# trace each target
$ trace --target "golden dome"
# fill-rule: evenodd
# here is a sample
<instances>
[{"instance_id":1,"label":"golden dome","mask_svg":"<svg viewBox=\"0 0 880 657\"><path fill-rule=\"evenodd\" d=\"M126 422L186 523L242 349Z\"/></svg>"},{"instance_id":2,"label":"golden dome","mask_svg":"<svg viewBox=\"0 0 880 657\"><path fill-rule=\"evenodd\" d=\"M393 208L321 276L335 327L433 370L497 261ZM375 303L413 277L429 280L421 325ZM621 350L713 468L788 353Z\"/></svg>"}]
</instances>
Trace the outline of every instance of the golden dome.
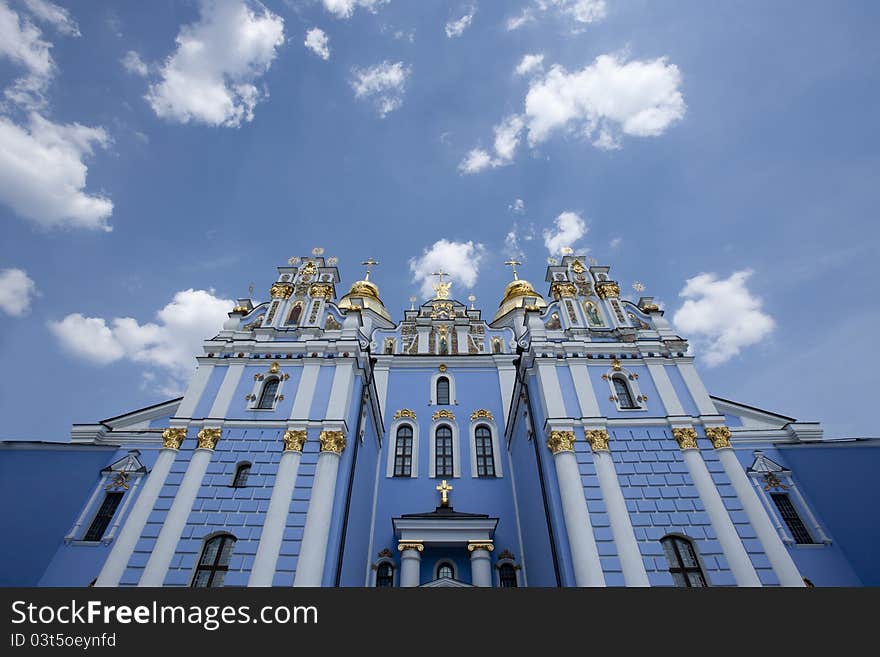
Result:
<instances>
[{"instance_id":1,"label":"golden dome","mask_svg":"<svg viewBox=\"0 0 880 657\"><path fill-rule=\"evenodd\" d=\"M365 280L361 280L355 282L352 286L347 296L362 296L371 297L379 300L379 291L377 286L372 282Z\"/></svg>"},{"instance_id":2,"label":"golden dome","mask_svg":"<svg viewBox=\"0 0 880 657\"><path fill-rule=\"evenodd\" d=\"M367 309L371 310L391 322L390 316L379 296L379 289L375 284L367 280L359 280L352 285L349 292L341 298L337 305L340 309L354 309L358 310ZM355 298L359 300L356 304L351 300Z\"/></svg>"},{"instance_id":3,"label":"golden dome","mask_svg":"<svg viewBox=\"0 0 880 657\"><path fill-rule=\"evenodd\" d=\"M538 293L528 281L517 278L507 284L504 291L504 295L497 312L493 321L499 318L514 309L532 306L539 308L545 308L547 304L543 297Z\"/></svg>"}]
</instances>

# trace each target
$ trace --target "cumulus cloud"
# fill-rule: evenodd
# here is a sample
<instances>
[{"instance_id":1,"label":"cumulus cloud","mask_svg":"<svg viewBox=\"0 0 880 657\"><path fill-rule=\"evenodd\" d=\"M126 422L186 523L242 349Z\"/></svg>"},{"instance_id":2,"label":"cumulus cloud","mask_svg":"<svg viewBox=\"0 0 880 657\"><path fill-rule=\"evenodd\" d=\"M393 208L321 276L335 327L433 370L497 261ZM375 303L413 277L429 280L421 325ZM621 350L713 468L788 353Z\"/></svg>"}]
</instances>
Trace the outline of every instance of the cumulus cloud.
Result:
<instances>
[{"instance_id":1,"label":"cumulus cloud","mask_svg":"<svg viewBox=\"0 0 880 657\"><path fill-rule=\"evenodd\" d=\"M144 62L136 51L131 50L126 53L124 57L120 61L127 72L144 77L146 77L149 73L149 66Z\"/></svg>"},{"instance_id":2,"label":"cumulus cloud","mask_svg":"<svg viewBox=\"0 0 880 657\"><path fill-rule=\"evenodd\" d=\"M221 328L234 301L216 297L212 291L188 289L176 293L173 300L155 314L157 321L142 324L130 317L116 318L109 321L99 317L88 317L78 313L68 315L61 320L49 322L49 329L68 353L95 364L104 365L122 360L142 363L167 376L166 388L181 390L195 365L194 355L199 353L202 341L213 337Z\"/></svg>"},{"instance_id":3,"label":"cumulus cloud","mask_svg":"<svg viewBox=\"0 0 880 657\"><path fill-rule=\"evenodd\" d=\"M445 31L448 38L454 38L458 37L470 26L476 12L476 7L470 7L464 15L458 19L447 22L445 26Z\"/></svg>"},{"instance_id":4,"label":"cumulus cloud","mask_svg":"<svg viewBox=\"0 0 880 657\"><path fill-rule=\"evenodd\" d=\"M323 4L326 10L338 18L345 19L350 18L358 7L368 10L372 13L376 13L379 7L391 1L389 0L323 0Z\"/></svg>"},{"instance_id":5,"label":"cumulus cloud","mask_svg":"<svg viewBox=\"0 0 880 657\"><path fill-rule=\"evenodd\" d=\"M506 118L499 124L494 127L495 136L494 145L494 156L484 149L478 148L472 149L459 165L459 171L466 174L476 173L490 167L494 168L512 163L515 151L519 144L520 136L524 126L523 116L514 114Z\"/></svg>"},{"instance_id":6,"label":"cumulus cloud","mask_svg":"<svg viewBox=\"0 0 880 657\"><path fill-rule=\"evenodd\" d=\"M88 169L84 161L85 157L92 154L94 145L104 147L110 142L106 132L101 127L89 127L78 124L56 124L35 113L31 113L28 127L21 127L0 115L0 201L11 207L16 213L45 227L66 225L111 231L107 221L113 210L113 202L101 194L89 194L84 191Z\"/></svg>"},{"instance_id":7,"label":"cumulus cloud","mask_svg":"<svg viewBox=\"0 0 880 657\"><path fill-rule=\"evenodd\" d=\"M505 256L515 258L525 263L526 258L523 243L531 241L535 238L535 225L530 223L523 227L517 222L515 222L505 236L504 243L504 252Z\"/></svg>"},{"instance_id":8,"label":"cumulus cloud","mask_svg":"<svg viewBox=\"0 0 880 657\"><path fill-rule=\"evenodd\" d=\"M526 75L543 69L543 64L544 54L525 54L522 59L515 69L515 73L518 75Z\"/></svg>"},{"instance_id":9,"label":"cumulus cloud","mask_svg":"<svg viewBox=\"0 0 880 657\"><path fill-rule=\"evenodd\" d=\"M40 109L46 105L45 93L56 67L50 52L52 44L42 38L42 32L25 16L21 16L10 8L5 2L0 2L0 58L7 58L16 66L23 67L26 71L25 75L16 79L4 92L6 99L27 109Z\"/></svg>"},{"instance_id":10,"label":"cumulus cloud","mask_svg":"<svg viewBox=\"0 0 880 657\"><path fill-rule=\"evenodd\" d=\"M424 249L421 257L414 257L409 260L410 269L413 274L413 281L420 284L422 296L433 299L434 294L433 285L438 279L432 274L441 270L448 273L453 283L453 288L472 288L477 281L480 263L486 250L482 244L471 242L458 242L440 239L430 247Z\"/></svg>"},{"instance_id":11,"label":"cumulus cloud","mask_svg":"<svg viewBox=\"0 0 880 657\"><path fill-rule=\"evenodd\" d=\"M306 37L304 45L324 60L329 60L330 55L329 44L329 40L325 32L319 28L315 27L310 30L306 33Z\"/></svg>"},{"instance_id":12,"label":"cumulus cloud","mask_svg":"<svg viewBox=\"0 0 880 657\"><path fill-rule=\"evenodd\" d=\"M81 36L77 23L72 18L67 10L46 0L24 0L24 4L33 16L39 20L50 24L59 32L68 36L77 37Z\"/></svg>"},{"instance_id":13,"label":"cumulus cloud","mask_svg":"<svg viewBox=\"0 0 880 657\"><path fill-rule=\"evenodd\" d=\"M254 0L200 0L200 18L194 24L182 26L176 39L177 48L165 61L160 69L161 81L150 85L146 98L157 116L182 123L197 122L213 126L236 127L253 119L255 106L267 94L255 85L269 69L284 39L284 23L282 18Z\"/></svg>"},{"instance_id":14,"label":"cumulus cloud","mask_svg":"<svg viewBox=\"0 0 880 657\"><path fill-rule=\"evenodd\" d=\"M543 230L544 243L551 255L559 254L563 247L574 247L575 243L585 235L588 229L584 220L578 213L571 211L564 211L555 218L553 228Z\"/></svg>"},{"instance_id":15,"label":"cumulus cloud","mask_svg":"<svg viewBox=\"0 0 880 657\"><path fill-rule=\"evenodd\" d=\"M36 293L36 285L24 270L16 268L0 270L0 310L13 317L22 317L29 311L32 298Z\"/></svg>"},{"instance_id":16,"label":"cumulus cloud","mask_svg":"<svg viewBox=\"0 0 880 657\"><path fill-rule=\"evenodd\" d=\"M353 72L354 77L351 84L357 98L372 100L378 112L380 117L384 118L388 113L397 109L402 105L406 81L412 70L402 62L391 63L387 61L383 62L375 66L363 69L355 68Z\"/></svg>"},{"instance_id":17,"label":"cumulus cloud","mask_svg":"<svg viewBox=\"0 0 880 657\"><path fill-rule=\"evenodd\" d=\"M581 30L586 25L603 19L607 13L607 6L605 0L534 0L533 4L522 11L519 15L509 18L506 25L509 31L516 30L528 23L535 21L537 17L551 11L560 17L572 21L575 31Z\"/></svg>"},{"instance_id":18,"label":"cumulus cloud","mask_svg":"<svg viewBox=\"0 0 880 657\"><path fill-rule=\"evenodd\" d=\"M524 200L517 198L513 203L508 206L508 209L516 214L525 214L525 207Z\"/></svg>"},{"instance_id":19,"label":"cumulus cloud","mask_svg":"<svg viewBox=\"0 0 880 657\"><path fill-rule=\"evenodd\" d=\"M702 273L687 280L679 295L685 299L684 304L674 314L673 323L678 331L694 340L705 349L704 358L707 365L715 366L725 362L738 354L742 348L761 342L774 330L775 323L772 317L762 311L762 301L751 294L746 285L753 270L741 270L733 273L726 279L719 279L715 273Z\"/></svg>"}]
</instances>

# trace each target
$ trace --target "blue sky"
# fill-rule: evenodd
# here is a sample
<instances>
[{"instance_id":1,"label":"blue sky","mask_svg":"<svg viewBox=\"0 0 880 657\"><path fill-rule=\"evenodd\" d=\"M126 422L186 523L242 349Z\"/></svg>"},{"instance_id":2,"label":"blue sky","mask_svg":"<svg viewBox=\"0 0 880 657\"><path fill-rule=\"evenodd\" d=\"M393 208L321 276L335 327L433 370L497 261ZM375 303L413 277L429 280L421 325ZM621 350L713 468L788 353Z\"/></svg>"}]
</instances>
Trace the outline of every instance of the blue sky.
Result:
<instances>
[{"instance_id":1,"label":"blue sky","mask_svg":"<svg viewBox=\"0 0 880 657\"><path fill-rule=\"evenodd\" d=\"M829 437L875 435L871 395L876 388L877 360L870 336L880 316L867 294L877 280L880 63L877 29L880 7L874 2L659 2L612 0L429 1L309 0L50 3L46 0L0 0L0 336L2 439L65 440L73 422L90 422L162 400L180 388L194 364L189 355L252 281L263 301L277 266L318 246L339 259L343 294L370 255L381 261L373 276L392 315L399 318L411 295L425 298L422 274L441 262L452 274L457 298L472 294L490 319L511 274L501 263L514 252L526 261L520 273L542 289L546 258L567 244L607 265L626 292L639 280L693 345L710 392L825 425Z\"/></svg>"}]
</instances>

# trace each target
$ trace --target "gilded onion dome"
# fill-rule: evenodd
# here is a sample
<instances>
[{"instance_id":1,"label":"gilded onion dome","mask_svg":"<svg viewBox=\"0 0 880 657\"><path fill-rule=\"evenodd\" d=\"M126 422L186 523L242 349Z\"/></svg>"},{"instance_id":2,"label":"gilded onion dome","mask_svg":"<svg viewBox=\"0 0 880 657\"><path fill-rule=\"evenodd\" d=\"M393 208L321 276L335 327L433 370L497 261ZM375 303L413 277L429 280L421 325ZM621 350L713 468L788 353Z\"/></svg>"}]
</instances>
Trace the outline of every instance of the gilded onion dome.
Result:
<instances>
[{"instance_id":1,"label":"gilded onion dome","mask_svg":"<svg viewBox=\"0 0 880 657\"><path fill-rule=\"evenodd\" d=\"M348 293L340 299L337 305L341 309L367 309L371 310L391 322L391 317L380 298L378 287L372 282L368 280L359 280L354 283Z\"/></svg>"},{"instance_id":2,"label":"gilded onion dome","mask_svg":"<svg viewBox=\"0 0 880 657\"><path fill-rule=\"evenodd\" d=\"M516 278L506 286L503 297L498 310L493 321L498 319L512 310L525 307L542 309L546 307L547 303L539 293L535 291L532 285L526 280Z\"/></svg>"}]
</instances>

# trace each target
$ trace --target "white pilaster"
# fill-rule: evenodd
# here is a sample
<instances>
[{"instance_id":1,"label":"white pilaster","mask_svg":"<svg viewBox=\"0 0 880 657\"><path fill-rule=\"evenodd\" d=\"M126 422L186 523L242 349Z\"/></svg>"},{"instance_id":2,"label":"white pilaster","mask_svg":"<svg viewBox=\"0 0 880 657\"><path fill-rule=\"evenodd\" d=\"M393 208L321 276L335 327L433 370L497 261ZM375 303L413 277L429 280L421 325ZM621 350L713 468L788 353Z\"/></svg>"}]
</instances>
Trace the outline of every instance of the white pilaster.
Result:
<instances>
[{"instance_id":1,"label":"white pilaster","mask_svg":"<svg viewBox=\"0 0 880 657\"><path fill-rule=\"evenodd\" d=\"M350 401L352 396L354 367L353 359L337 359L327 407L324 417L329 420L344 420L347 416L350 409Z\"/></svg>"},{"instance_id":2,"label":"white pilaster","mask_svg":"<svg viewBox=\"0 0 880 657\"><path fill-rule=\"evenodd\" d=\"M581 411L582 417L589 418L599 417L601 414L589 374L589 370L587 365L574 359L569 359L568 364Z\"/></svg>"},{"instance_id":3,"label":"white pilaster","mask_svg":"<svg viewBox=\"0 0 880 657\"><path fill-rule=\"evenodd\" d=\"M576 458L573 450L574 434L570 431L552 431L548 446L554 454L554 458L563 509L563 513L573 562L576 586L583 587L606 586L591 523Z\"/></svg>"},{"instance_id":4,"label":"white pilaster","mask_svg":"<svg viewBox=\"0 0 880 657\"><path fill-rule=\"evenodd\" d=\"M389 366L385 364L375 366L373 373L381 415L384 417L387 397L387 390L389 378Z\"/></svg>"},{"instance_id":5,"label":"white pilaster","mask_svg":"<svg viewBox=\"0 0 880 657\"><path fill-rule=\"evenodd\" d=\"M504 427L506 425L511 406L516 377L516 368L511 364L501 364L496 359L496 368L498 373L501 396L504 421Z\"/></svg>"},{"instance_id":6,"label":"white pilaster","mask_svg":"<svg viewBox=\"0 0 880 657\"><path fill-rule=\"evenodd\" d=\"M190 380L186 391L183 398L180 403L174 417L183 418L191 418L206 386L214 367L211 363L200 363Z\"/></svg>"},{"instance_id":7,"label":"white pilaster","mask_svg":"<svg viewBox=\"0 0 880 657\"><path fill-rule=\"evenodd\" d=\"M428 353L428 346L430 334L430 327L426 326L417 326L418 352L421 354Z\"/></svg>"},{"instance_id":8,"label":"white pilaster","mask_svg":"<svg viewBox=\"0 0 880 657\"><path fill-rule=\"evenodd\" d=\"M166 447L161 450L145 483L118 537L114 542L106 561L95 583L95 587L114 587L118 586L149 515L152 510L178 452L177 447Z\"/></svg>"},{"instance_id":9,"label":"white pilaster","mask_svg":"<svg viewBox=\"0 0 880 657\"><path fill-rule=\"evenodd\" d=\"M470 554L472 581L473 586L478 587L492 587L492 577L490 557L490 552L492 548L492 543L470 543L468 547Z\"/></svg>"},{"instance_id":10,"label":"white pilaster","mask_svg":"<svg viewBox=\"0 0 880 657\"><path fill-rule=\"evenodd\" d=\"M219 438L220 429L203 429L199 433L199 445L194 452L171 507L167 514L153 550L138 584L139 587L158 587L163 585L165 577L195 499L214 451L213 448Z\"/></svg>"},{"instance_id":11,"label":"white pilaster","mask_svg":"<svg viewBox=\"0 0 880 657\"><path fill-rule=\"evenodd\" d=\"M819 542L826 543L830 543L831 541L827 534L826 534L804 498L800 490L793 480L789 479L789 485L791 493L795 496L801 509L806 517L808 523L812 529L815 537Z\"/></svg>"},{"instance_id":12,"label":"white pilaster","mask_svg":"<svg viewBox=\"0 0 880 657\"><path fill-rule=\"evenodd\" d=\"M295 587L311 586L316 587L321 586L328 542L338 469L341 454L345 446L345 440L341 431L322 431L320 436L321 444L321 451L318 461L309 504L294 582Z\"/></svg>"},{"instance_id":13,"label":"white pilaster","mask_svg":"<svg viewBox=\"0 0 880 657\"><path fill-rule=\"evenodd\" d=\"M718 411L711 399L698 374L692 361L678 361L677 366L688 390L694 400L700 415L718 415Z\"/></svg>"},{"instance_id":14,"label":"white pilaster","mask_svg":"<svg viewBox=\"0 0 880 657\"><path fill-rule=\"evenodd\" d=\"M567 417L567 415L557 374L555 362L544 360L536 360L537 372L541 397L546 413L547 419L562 418Z\"/></svg>"},{"instance_id":15,"label":"white pilaster","mask_svg":"<svg viewBox=\"0 0 880 657\"><path fill-rule=\"evenodd\" d=\"M137 495L138 489L144 477L143 474L136 475L133 483L130 489L125 496L124 502L116 514L114 521L110 529L102 539L105 544L111 542L114 538L119 528L121 522L124 517L126 512L132 501Z\"/></svg>"},{"instance_id":16,"label":"white pilaster","mask_svg":"<svg viewBox=\"0 0 880 657\"><path fill-rule=\"evenodd\" d=\"M402 543L398 546L401 553L401 566L400 587L419 587L420 581L421 551L424 547L418 543Z\"/></svg>"},{"instance_id":17,"label":"white pilaster","mask_svg":"<svg viewBox=\"0 0 880 657\"><path fill-rule=\"evenodd\" d=\"M803 579L755 492L749 484L748 479L732 447L723 447L716 450L720 460L737 494L775 572L782 586L791 587L801 587L806 586Z\"/></svg>"},{"instance_id":18,"label":"white pilaster","mask_svg":"<svg viewBox=\"0 0 880 657\"><path fill-rule=\"evenodd\" d=\"M315 390L316 384L322 363L315 361L308 361L304 364L301 377L298 385L295 399L291 412L290 419L308 420L311 405Z\"/></svg>"},{"instance_id":19,"label":"white pilaster","mask_svg":"<svg viewBox=\"0 0 880 657\"><path fill-rule=\"evenodd\" d=\"M469 334L468 326L455 326L457 340L458 354L469 354L468 343L468 332Z\"/></svg>"},{"instance_id":20,"label":"white pilaster","mask_svg":"<svg viewBox=\"0 0 880 657\"><path fill-rule=\"evenodd\" d=\"M237 363L229 366L209 412L209 418L225 418L229 409L234 393L238 385L245 367L243 363Z\"/></svg>"},{"instance_id":21,"label":"white pilaster","mask_svg":"<svg viewBox=\"0 0 880 657\"><path fill-rule=\"evenodd\" d=\"M302 429L295 431L286 431L284 438L284 452L280 460L255 559L247 586L272 586L278 558L287 521L302 453L302 448L306 438L306 431Z\"/></svg>"},{"instance_id":22,"label":"white pilaster","mask_svg":"<svg viewBox=\"0 0 880 657\"><path fill-rule=\"evenodd\" d=\"M696 444L696 433L692 428L673 429L682 451L683 458L718 539L719 543L736 581L738 586L757 587L761 586L760 580L726 509Z\"/></svg>"},{"instance_id":23,"label":"white pilaster","mask_svg":"<svg viewBox=\"0 0 880 657\"><path fill-rule=\"evenodd\" d=\"M644 361L647 366L656 387L659 395L668 415L673 416L681 416L686 414L675 391L664 365L662 361L645 358Z\"/></svg>"},{"instance_id":24,"label":"white pilaster","mask_svg":"<svg viewBox=\"0 0 880 657\"><path fill-rule=\"evenodd\" d=\"M99 481L90 497L73 526L64 538L65 542L69 542L77 539L80 530L84 522L86 517L93 508L98 496L100 492L104 490L108 480L108 474L104 474Z\"/></svg>"}]
</instances>

